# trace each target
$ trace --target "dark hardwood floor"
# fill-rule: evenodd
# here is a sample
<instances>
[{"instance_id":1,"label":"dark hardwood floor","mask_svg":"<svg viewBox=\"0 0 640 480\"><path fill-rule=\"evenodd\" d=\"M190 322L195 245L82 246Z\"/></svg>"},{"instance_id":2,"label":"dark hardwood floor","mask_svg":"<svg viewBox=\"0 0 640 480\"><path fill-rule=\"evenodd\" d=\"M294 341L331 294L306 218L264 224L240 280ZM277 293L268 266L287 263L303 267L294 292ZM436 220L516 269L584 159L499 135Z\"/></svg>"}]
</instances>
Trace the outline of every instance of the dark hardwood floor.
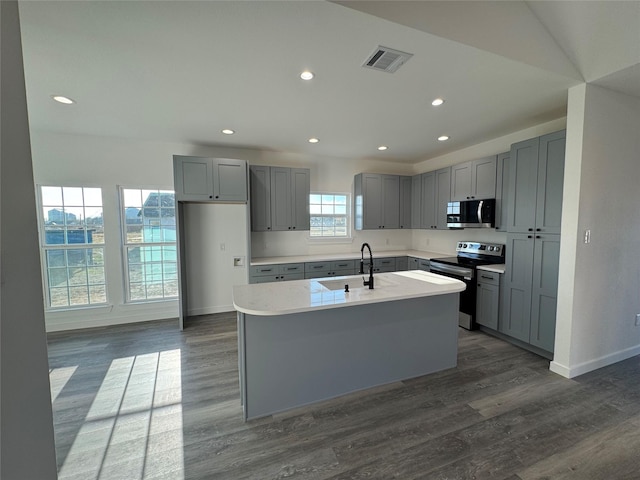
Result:
<instances>
[{"instance_id":1,"label":"dark hardwood floor","mask_svg":"<svg viewBox=\"0 0 640 480\"><path fill-rule=\"evenodd\" d=\"M490 479L525 480L540 479L640 479L640 358L636 357L569 381L548 371L548 361L483 333L460 330L458 368L361 392L248 423L242 422L238 388L235 313L190 318L183 333L178 331L176 320L53 334L49 336L50 370L59 474L59 479L232 479Z\"/></svg>"}]
</instances>

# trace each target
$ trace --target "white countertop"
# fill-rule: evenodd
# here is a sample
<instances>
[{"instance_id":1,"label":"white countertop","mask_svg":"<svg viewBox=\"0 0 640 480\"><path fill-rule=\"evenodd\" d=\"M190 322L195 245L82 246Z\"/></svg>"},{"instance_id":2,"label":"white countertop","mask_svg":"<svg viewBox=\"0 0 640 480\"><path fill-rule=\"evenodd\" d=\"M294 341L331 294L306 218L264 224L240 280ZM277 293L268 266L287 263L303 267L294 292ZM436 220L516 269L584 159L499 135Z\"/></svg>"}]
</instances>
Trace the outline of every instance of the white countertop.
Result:
<instances>
[{"instance_id":1,"label":"white countertop","mask_svg":"<svg viewBox=\"0 0 640 480\"><path fill-rule=\"evenodd\" d=\"M419 270L374 274L374 290L363 286L363 275L358 275L320 279L313 279L233 286L233 301L235 309L243 313L261 316L269 316L296 313L415 298L460 292L465 289L465 284L459 280ZM330 282L340 288L332 291L321 283ZM343 284L348 284L350 289L348 293L344 291Z\"/></svg>"},{"instance_id":2,"label":"white countertop","mask_svg":"<svg viewBox=\"0 0 640 480\"><path fill-rule=\"evenodd\" d=\"M477 269L479 270L483 270L501 274L504 274L506 269L504 264L494 264L490 265L486 265L478 266Z\"/></svg>"},{"instance_id":3,"label":"white countertop","mask_svg":"<svg viewBox=\"0 0 640 480\"><path fill-rule=\"evenodd\" d=\"M335 261L353 259L359 260L361 256L360 252L348 252L344 253L319 254L309 255L283 256L251 258L251 265L256 266L274 264L295 263L299 263L321 261ZM392 250L390 251L374 251L374 258L396 257L403 256L410 256L428 260L432 258L455 256L455 253L450 254L425 251L409 250ZM364 257L368 258L368 251Z\"/></svg>"}]
</instances>

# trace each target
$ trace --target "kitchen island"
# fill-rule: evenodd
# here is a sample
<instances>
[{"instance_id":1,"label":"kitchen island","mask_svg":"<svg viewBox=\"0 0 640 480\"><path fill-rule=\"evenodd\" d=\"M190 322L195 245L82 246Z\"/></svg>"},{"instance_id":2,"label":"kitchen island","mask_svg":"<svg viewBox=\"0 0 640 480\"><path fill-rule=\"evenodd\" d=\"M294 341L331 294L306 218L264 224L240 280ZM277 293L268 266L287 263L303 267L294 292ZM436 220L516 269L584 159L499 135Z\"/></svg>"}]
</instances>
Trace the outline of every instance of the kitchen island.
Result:
<instances>
[{"instance_id":1,"label":"kitchen island","mask_svg":"<svg viewBox=\"0 0 640 480\"><path fill-rule=\"evenodd\" d=\"M455 367L457 360L458 296L465 287L464 282L423 271L409 271L375 274L375 289L363 288L363 276L354 276L235 286L233 290L234 306L238 313L238 355L241 397L245 421L363 389Z\"/></svg>"}]
</instances>

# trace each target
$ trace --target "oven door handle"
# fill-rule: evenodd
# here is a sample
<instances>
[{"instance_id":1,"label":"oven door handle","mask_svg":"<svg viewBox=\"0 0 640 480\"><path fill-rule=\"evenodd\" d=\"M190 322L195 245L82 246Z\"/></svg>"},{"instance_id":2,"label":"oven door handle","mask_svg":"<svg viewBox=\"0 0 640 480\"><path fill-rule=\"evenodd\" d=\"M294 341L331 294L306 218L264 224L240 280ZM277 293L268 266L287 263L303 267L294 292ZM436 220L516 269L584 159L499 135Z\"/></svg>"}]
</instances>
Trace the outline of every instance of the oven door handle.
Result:
<instances>
[{"instance_id":1,"label":"oven door handle","mask_svg":"<svg viewBox=\"0 0 640 480\"><path fill-rule=\"evenodd\" d=\"M472 280L474 275L473 270L467 268L452 266L444 264L431 261L430 266L431 272L436 273L441 272L446 273L460 277L464 278L466 280Z\"/></svg>"}]
</instances>

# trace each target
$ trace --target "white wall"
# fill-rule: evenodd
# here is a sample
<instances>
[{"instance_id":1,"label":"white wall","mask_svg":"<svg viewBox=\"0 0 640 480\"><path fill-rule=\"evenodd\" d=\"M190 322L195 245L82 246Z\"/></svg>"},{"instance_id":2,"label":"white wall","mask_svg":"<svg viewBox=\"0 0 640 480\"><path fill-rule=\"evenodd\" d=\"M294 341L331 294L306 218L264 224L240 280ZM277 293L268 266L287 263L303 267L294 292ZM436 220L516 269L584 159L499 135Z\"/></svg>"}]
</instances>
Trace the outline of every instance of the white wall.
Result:
<instances>
[{"instance_id":1,"label":"white wall","mask_svg":"<svg viewBox=\"0 0 640 480\"><path fill-rule=\"evenodd\" d=\"M4 480L33 479L54 480L57 476L47 352L38 251L35 202L20 33L17 2L2 1L0 5L1 80L0 157L0 414L0 477Z\"/></svg>"},{"instance_id":2,"label":"white wall","mask_svg":"<svg viewBox=\"0 0 640 480\"><path fill-rule=\"evenodd\" d=\"M628 96L589 84L570 89L561 252L560 279L555 354L551 369L569 378L640 353L640 327L635 326L635 315L640 312L640 265L638 253L640 249L640 134L640 98ZM591 243L585 245L582 241L585 229L591 229ZM565 213L578 212L571 217Z\"/></svg>"}]
</instances>

